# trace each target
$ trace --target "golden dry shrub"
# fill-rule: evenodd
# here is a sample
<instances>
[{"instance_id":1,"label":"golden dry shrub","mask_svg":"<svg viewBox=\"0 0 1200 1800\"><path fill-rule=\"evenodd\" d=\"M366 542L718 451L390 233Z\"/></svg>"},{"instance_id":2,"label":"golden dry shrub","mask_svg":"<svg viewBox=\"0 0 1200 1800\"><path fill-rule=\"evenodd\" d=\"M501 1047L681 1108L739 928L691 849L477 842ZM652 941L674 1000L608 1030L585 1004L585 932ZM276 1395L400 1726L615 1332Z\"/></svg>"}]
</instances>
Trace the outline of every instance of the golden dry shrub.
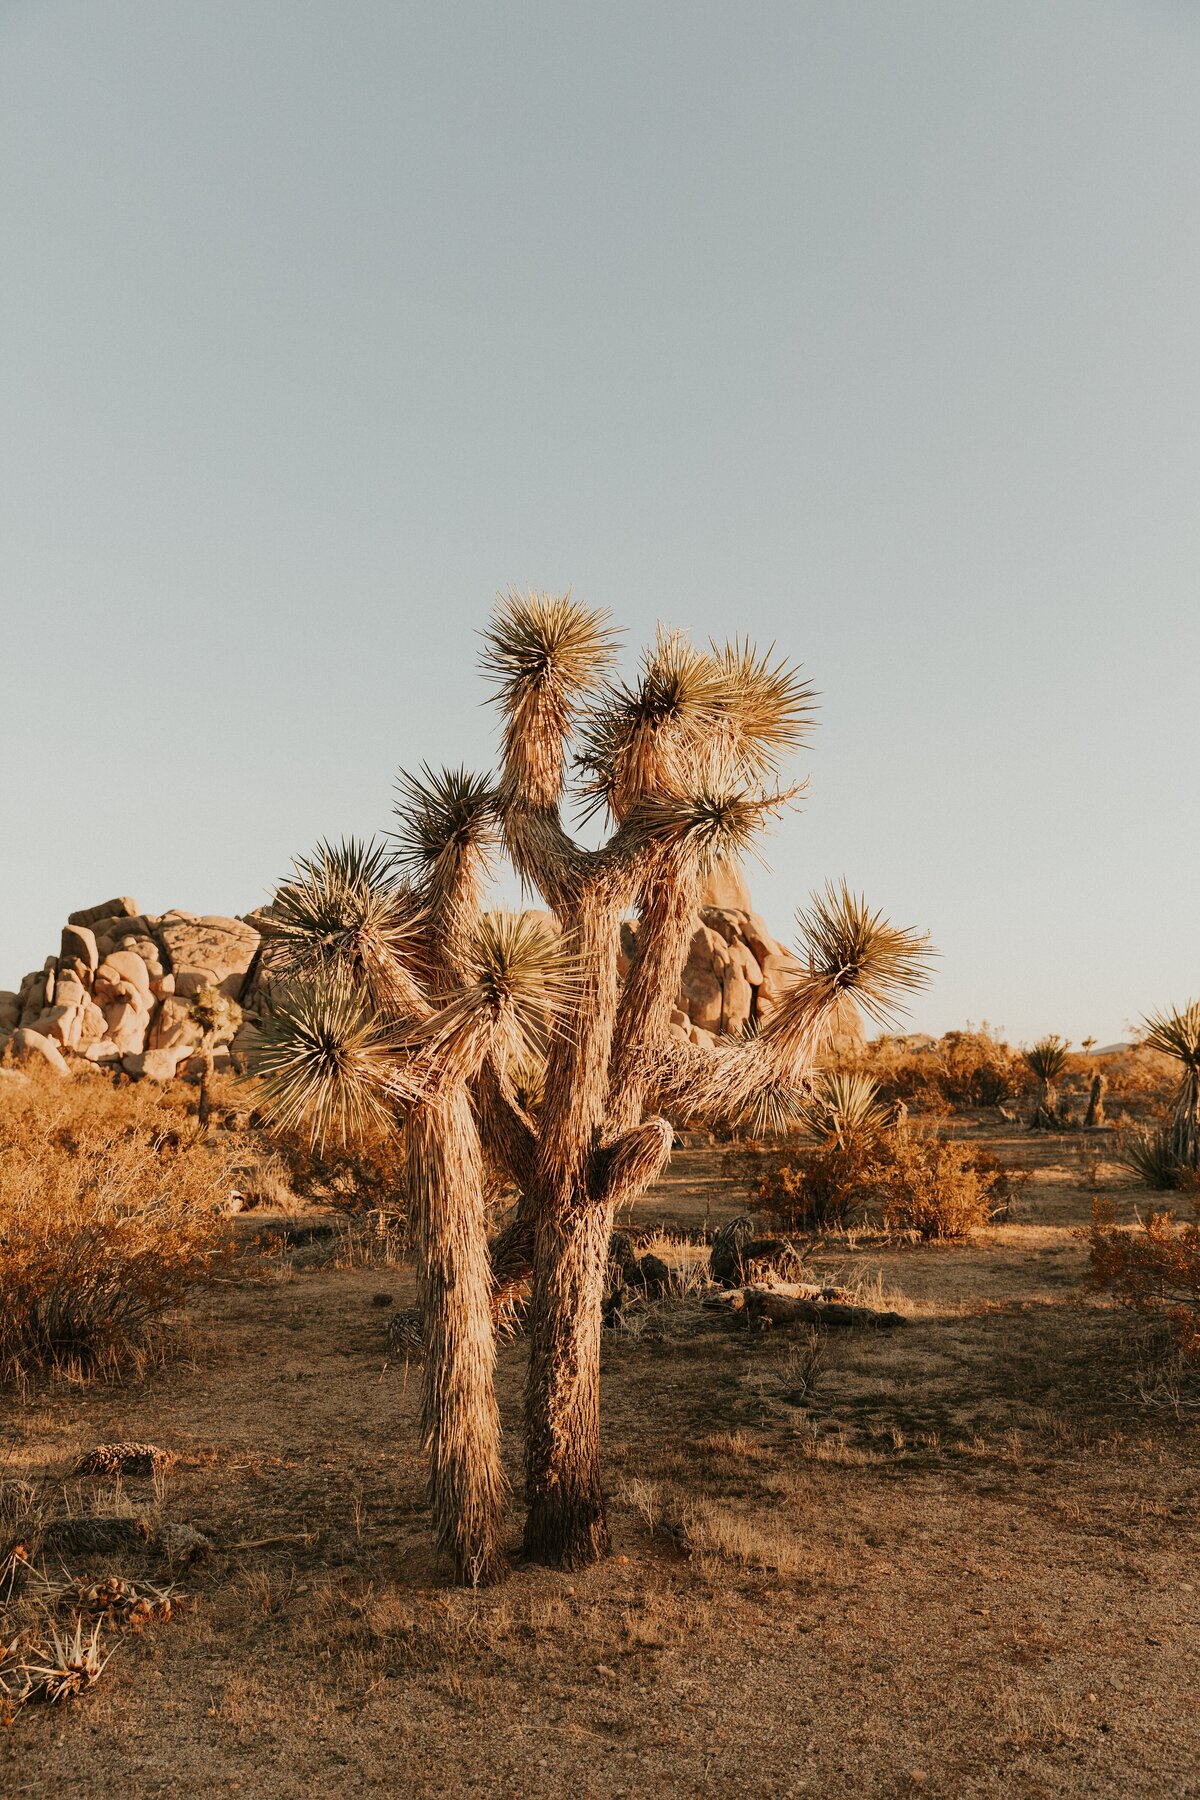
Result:
<instances>
[{"instance_id":1,"label":"golden dry shrub","mask_svg":"<svg viewBox=\"0 0 1200 1800\"><path fill-rule=\"evenodd\" d=\"M843 1228L875 1192L875 1160L871 1149L856 1140L844 1145L831 1143L790 1151L762 1151L743 1165L750 1174L748 1185L753 1205L786 1230L808 1232Z\"/></svg>"},{"instance_id":2,"label":"golden dry shrub","mask_svg":"<svg viewBox=\"0 0 1200 1800\"><path fill-rule=\"evenodd\" d=\"M930 1134L898 1131L877 1164L874 1178L883 1203L883 1221L887 1230L914 1235L926 1240L963 1240L985 1227L993 1216L995 1192L1004 1175L998 1166L982 1166L971 1145Z\"/></svg>"},{"instance_id":3,"label":"golden dry shrub","mask_svg":"<svg viewBox=\"0 0 1200 1800\"><path fill-rule=\"evenodd\" d=\"M1117 1225L1114 1205L1099 1199L1094 1203L1093 1222L1089 1231L1090 1273L1093 1283L1133 1310L1165 1318L1185 1357L1200 1362L1200 1221L1179 1222L1171 1211L1151 1212L1131 1230ZM1194 1203L1200 1216L1200 1199Z\"/></svg>"},{"instance_id":4,"label":"golden dry shrub","mask_svg":"<svg viewBox=\"0 0 1200 1800\"><path fill-rule=\"evenodd\" d=\"M8 1087L0 1095L0 1374L10 1380L44 1368L113 1373L154 1349L164 1316L222 1261L222 1214L230 1186L230 1155L203 1139L171 1099L147 1085L115 1088L105 1080L81 1078L72 1084L39 1080Z\"/></svg>"},{"instance_id":5,"label":"golden dry shrub","mask_svg":"<svg viewBox=\"0 0 1200 1800\"><path fill-rule=\"evenodd\" d=\"M1019 1056L985 1025L947 1032L936 1042L917 1049L902 1039L882 1038L867 1046L855 1061L855 1067L877 1080L881 1101L901 1103L927 1116L938 1117L957 1111L996 1107L1013 1102L1025 1084Z\"/></svg>"}]
</instances>

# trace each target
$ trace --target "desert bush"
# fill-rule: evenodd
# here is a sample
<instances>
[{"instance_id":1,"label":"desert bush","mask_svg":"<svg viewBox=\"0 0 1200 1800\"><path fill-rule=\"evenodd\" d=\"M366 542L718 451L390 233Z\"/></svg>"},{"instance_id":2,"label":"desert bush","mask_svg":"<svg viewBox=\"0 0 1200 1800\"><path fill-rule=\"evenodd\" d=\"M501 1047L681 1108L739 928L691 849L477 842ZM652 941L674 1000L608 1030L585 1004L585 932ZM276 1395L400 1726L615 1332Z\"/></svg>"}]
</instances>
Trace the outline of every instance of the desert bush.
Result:
<instances>
[{"instance_id":1,"label":"desert bush","mask_svg":"<svg viewBox=\"0 0 1200 1800\"><path fill-rule=\"evenodd\" d=\"M915 1049L902 1040L884 1038L870 1045L854 1066L876 1079L880 1101L902 1103L927 1116L943 1116L956 1109L996 1107L1016 1097L1025 1080L1019 1057L985 1024L945 1033L938 1043Z\"/></svg>"},{"instance_id":2,"label":"desert bush","mask_svg":"<svg viewBox=\"0 0 1200 1800\"><path fill-rule=\"evenodd\" d=\"M946 1033L941 1040L937 1054L939 1084L943 1096L950 1106L958 1108L996 1107L1016 1096L1022 1084L1019 1060L1012 1050L991 1033L985 1025L976 1031L971 1028Z\"/></svg>"},{"instance_id":3,"label":"desert bush","mask_svg":"<svg viewBox=\"0 0 1200 1800\"><path fill-rule=\"evenodd\" d=\"M883 1206L883 1223L889 1231L915 1234L925 1240L953 1240L967 1238L988 1224L994 1213L993 1196L1001 1178L996 1170L983 1165L974 1147L928 1133L898 1132L889 1143L887 1155L878 1160L875 1175Z\"/></svg>"},{"instance_id":4,"label":"desert bush","mask_svg":"<svg viewBox=\"0 0 1200 1800\"><path fill-rule=\"evenodd\" d=\"M1191 1361L1200 1360L1200 1222L1180 1223L1170 1211L1152 1212L1131 1230L1118 1226L1112 1202L1094 1201L1093 1222L1089 1232L1090 1276L1096 1287L1111 1292L1120 1303L1135 1310L1165 1318L1183 1355Z\"/></svg>"},{"instance_id":5,"label":"desert bush","mask_svg":"<svg viewBox=\"0 0 1200 1800\"><path fill-rule=\"evenodd\" d=\"M214 1270L222 1255L220 1213L230 1185L229 1157L191 1135L171 1129L180 1111L144 1088L115 1088L106 1082L81 1080L70 1086L35 1081L3 1096L0 1112L0 1373L11 1379L38 1369L69 1367L112 1373L152 1349L165 1313Z\"/></svg>"},{"instance_id":6,"label":"desert bush","mask_svg":"<svg viewBox=\"0 0 1200 1800\"><path fill-rule=\"evenodd\" d=\"M943 1138L933 1130L902 1127L888 1129L871 1138L839 1142L834 1136L817 1145L800 1141L777 1147L746 1147L725 1160L728 1173L743 1183L754 1206L782 1229L801 1233L843 1228L856 1219L878 1218L886 1230L945 1240L964 1239L996 1217L1005 1217L1015 1196L1029 1176L1003 1162L986 1148Z\"/></svg>"},{"instance_id":7,"label":"desert bush","mask_svg":"<svg viewBox=\"0 0 1200 1800\"><path fill-rule=\"evenodd\" d=\"M785 1230L809 1232L845 1227L856 1210L869 1200L874 1190L875 1153L872 1146L857 1140L844 1145L836 1142L782 1149L759 1149L743 1152L741 1168L753 1206Z\"/></svg>"}]
</instances>

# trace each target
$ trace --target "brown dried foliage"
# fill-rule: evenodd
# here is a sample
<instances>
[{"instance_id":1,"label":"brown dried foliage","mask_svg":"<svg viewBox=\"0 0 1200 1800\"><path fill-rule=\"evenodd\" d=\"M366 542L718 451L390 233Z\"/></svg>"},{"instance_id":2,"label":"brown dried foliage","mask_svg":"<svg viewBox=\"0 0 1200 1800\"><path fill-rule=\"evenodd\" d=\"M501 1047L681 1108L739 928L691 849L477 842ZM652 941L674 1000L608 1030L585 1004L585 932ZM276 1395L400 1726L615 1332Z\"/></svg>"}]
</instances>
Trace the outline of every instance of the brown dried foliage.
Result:
<instances>
[{"instance_id":1,"label":"brown dried foliage","mask_svg":"<svg viewBox=\"0 0 1200 1800\"><path fill-rule=\"evenodd\" d=\"M1200 1221L1180 1222L1171 1211L1151 1212L1131 1230L1117 1225L1113 1203L1097 1199L1088 1236L1091 1277L1096 1286L1111 1293L1119 1303L1139 1312L1156 1314L1166 1319L1184 1356L1200 1362Z\"/></svg>"},{"instance_id":2,"label":"brown dried foliage","mask_svg":"<svg viewBox=\"0 0 1200 1800\"><path fill-rule=\"evenodd\" d=\"M214 1271L221 1257L220 1209L232 1180L230 1153L203 1140L194 1127L175 1130L183 1116L144 1088L113 1088L106 1080L80 1081L69 1086L50 1080L4 1090L0 1104L0 1372L11 1380L45 1368L113 1373L155 1349L164 1316Z\"/></svg>"}]
</instances>

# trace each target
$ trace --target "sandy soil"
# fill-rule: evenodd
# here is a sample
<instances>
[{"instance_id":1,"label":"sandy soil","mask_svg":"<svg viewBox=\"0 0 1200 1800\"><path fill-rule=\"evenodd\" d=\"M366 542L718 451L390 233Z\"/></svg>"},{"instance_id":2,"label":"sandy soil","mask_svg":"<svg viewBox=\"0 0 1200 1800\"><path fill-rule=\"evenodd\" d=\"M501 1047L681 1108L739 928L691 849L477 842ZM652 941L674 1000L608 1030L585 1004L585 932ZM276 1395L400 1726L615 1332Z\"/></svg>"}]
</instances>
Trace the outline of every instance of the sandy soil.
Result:
<instances>
[{"instance_id":1,"label":"sandy soil","mask_svg":"<svg viewBox=\"0 0 1200 1800\"><path fill-rule=\"evenodd\" d=\"M1011 1220L968 1248L826 1245L821 1264L909 1315L905 1332L831 1335L814 1360L805 1334L737 1332L684 1304L605 1344L605 1432L616 1555L578 1577L519 1567L504 1585L476 1596L446 1588L430 1562L414 1372L385 1361L383 1296L410 1297L407 1271L350 1265L321 1244L267 1260L199 1304L184 1326L184 1356L134 1387L54 1387L2 1405L10 1473L65 1466L100 1440L145 1438L181 1453L166 1485L126 1481L117 1503L197 1525L217 1546L207 1565L176 1573L188 1599L171 1622L120 1640L102 1682L83 1699L57 1709L25 1707L0 1744L0 1791L28 1795L563 1795L962 1796L1200 1795L1196 1436L1170 1409L1137 1398L1137 1344L1124 1320L1087 1296L1078 1227L1090 1214L1090 1179L1075 1142L992 1139L1033 1174ZM720 1221L743 1206L714 1152L684 1151L638 1221L665 1227ZM504 1350L500 1378L515 1483L523 1351ZM112 1486L77 1480L67 1490L78 1507L110 1507Z\"/></svg>"}]
</instances>

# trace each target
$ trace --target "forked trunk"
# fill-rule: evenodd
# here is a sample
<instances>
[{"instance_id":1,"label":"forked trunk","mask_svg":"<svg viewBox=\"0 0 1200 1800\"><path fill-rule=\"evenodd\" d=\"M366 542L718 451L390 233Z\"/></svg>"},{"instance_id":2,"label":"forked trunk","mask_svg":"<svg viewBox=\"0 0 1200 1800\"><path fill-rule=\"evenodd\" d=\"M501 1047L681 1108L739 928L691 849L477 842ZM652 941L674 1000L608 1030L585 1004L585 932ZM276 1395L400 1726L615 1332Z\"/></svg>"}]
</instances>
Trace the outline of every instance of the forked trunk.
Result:
<instances>
[{"instance_id":1,"label":"forked trunk","mask_svg":"<svg viewBox=\"0 0 1200 1800\"><path fill-rule=\"evenodd\" d=\"M476 1127L466 1095L461 1092L414 1108L408 1132L409 1175L417 1213L420 1286L426 1348L423 1397L423 1428L430 1459L430 1495L438 1547L452 1559L456 1580L474 1585L493 1579L502 1571L501 1515L506 1485L500 1457L500 1423L494 1388L495 1345L483 1171Z\"/></svg>"},{"instance_id":2,"label":"forked trunk","mask_svg":"<svg viewBox=\"0 0 1200 1800\"><path fill-rule=\"evenodd\" d=\"M573 1195L570 1204L549 1204L539 1209L531 1315L532 1321L527 1396L527 1515L524 1544L529 1559L553 1567L577 1569L606 1555L609 1543L600 1471L600 1355L602 1308L612 1217L611 1206Z\"/></svg>"}]
</instances>

